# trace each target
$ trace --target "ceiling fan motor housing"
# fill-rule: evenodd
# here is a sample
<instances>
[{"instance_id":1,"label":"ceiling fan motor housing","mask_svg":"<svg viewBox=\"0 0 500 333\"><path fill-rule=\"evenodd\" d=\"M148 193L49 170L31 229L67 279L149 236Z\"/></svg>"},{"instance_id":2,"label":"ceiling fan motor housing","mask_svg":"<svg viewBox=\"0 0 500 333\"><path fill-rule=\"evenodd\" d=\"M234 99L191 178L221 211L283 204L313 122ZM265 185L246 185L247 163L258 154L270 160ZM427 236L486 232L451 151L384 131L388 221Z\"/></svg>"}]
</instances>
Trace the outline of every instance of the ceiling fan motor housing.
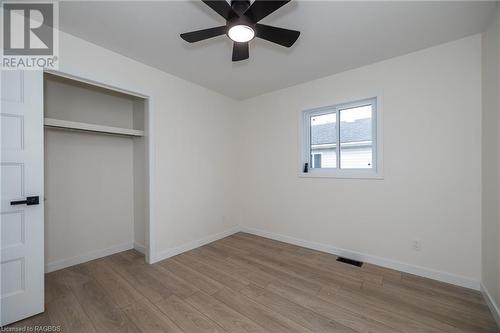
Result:
<instances>
[{"instance_id":1,"label":"ceiling fan motor housing","mask_svg":"<svg viewBox=\"0 0 500 333\"><path fill-rule=\"evenodd\" d=\"M238 25L244 25L249 27L255 30L255 23L245 16L240 16L242 17L234 17L227 21L226 25L228 30L232 27Z\"/></svg>"},{"instance_id":2,"label":"ceiling fan motor housing","mask_svg":"<svg viewBox=\"0 0 500 333\"><path fill-rule=\"evenodd\" d=\"M231 7L235 13L239 14L240 15L244 13L249 8L251 3L250 2L249 0L232 0L231 3Z\"/></svg>"},{"instance_id":3,"label":"ceiling fan motor housing","mask_svg":"<svg viewBox=\"0 0 500 333\"><path fill-rule=\"evenodd\" d=\"M250 0L231 0L231 7L235 13L239 15L239 16L234 15L228 19L226 24L228 31L232 27L238 25L243 25L248 26L254 30L255 30L255 22L254 22L244 14L250 6Z\"/></svg>"}]
</instances>

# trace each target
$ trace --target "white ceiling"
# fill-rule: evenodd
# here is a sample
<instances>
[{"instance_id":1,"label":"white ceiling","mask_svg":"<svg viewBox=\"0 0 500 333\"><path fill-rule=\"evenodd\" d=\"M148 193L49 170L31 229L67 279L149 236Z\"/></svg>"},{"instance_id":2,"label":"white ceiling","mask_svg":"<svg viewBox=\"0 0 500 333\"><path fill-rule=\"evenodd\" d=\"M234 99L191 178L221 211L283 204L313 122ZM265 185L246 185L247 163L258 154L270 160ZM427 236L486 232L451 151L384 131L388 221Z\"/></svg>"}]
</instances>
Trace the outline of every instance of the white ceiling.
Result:
<instances>
[{"instance_id":1,"label":"white ceiling","mask_svg":"<svg viewBox=\"0 0 500 333\"><path fill-rule=\"evenodd\" d=\"M189 44L180 39L179 33L221 25L225 23L223 19L200 1L130 2L60 2L60 26L62 30L144 63L237 99L243 99L361 66L481 32L489 19L495 2L342 2L324 1L300 1L294 0L264 19L263 23L302 31L295 45L289 49L258 39L252 41L250 47L250 60L236 63L231 62L232 43L225 35L194 44Z\"/></svg>"}]
</instances>

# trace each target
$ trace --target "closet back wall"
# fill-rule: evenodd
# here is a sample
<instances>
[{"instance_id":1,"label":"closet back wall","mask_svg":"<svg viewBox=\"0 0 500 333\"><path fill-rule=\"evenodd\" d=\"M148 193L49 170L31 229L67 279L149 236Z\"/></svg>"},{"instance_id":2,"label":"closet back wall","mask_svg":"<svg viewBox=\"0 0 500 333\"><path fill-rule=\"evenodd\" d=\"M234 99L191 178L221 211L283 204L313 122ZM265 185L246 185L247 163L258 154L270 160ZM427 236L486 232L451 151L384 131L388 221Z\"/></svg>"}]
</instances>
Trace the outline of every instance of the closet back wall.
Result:
<instances>
[{"instance_id":1,"label":"closet back wall","mask_svg":"<svg viewBox=\"0 0 500 333\"><path fill-rule=\"evenodd\" d=\"M96 253L121 250L130 247L134 240L134 214L133 139L126 137L53 129L45 129L45 260L48 271L70 264L83 256L91 257ZM133 101L118 94L104 94L100 91L81 87L70 86L57 79L45 80L45 117L92 123L98 122L103 125L132 127L133 115Z\"/></svg>"}]
</instances>

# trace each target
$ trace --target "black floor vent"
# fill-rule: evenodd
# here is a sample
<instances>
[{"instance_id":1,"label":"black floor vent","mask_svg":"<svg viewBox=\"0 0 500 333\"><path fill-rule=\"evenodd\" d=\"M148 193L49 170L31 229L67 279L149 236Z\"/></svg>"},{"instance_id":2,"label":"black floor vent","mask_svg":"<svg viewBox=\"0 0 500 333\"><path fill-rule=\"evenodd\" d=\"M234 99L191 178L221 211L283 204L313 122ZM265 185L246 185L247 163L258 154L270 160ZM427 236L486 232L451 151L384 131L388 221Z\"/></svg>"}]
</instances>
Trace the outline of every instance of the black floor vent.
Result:
<instances>
[{"instance_id":1,"label":"black floor vent","mask_svg":"<svg viewBox=\"0 0 500 333\"><path fill-rule=\"evenodd\" d=\"M342 257L338 257L337 260L337 261L341 262L355 266L360 267L363 265L363 262L350 259Z\"/></svg>"}]
</instances>

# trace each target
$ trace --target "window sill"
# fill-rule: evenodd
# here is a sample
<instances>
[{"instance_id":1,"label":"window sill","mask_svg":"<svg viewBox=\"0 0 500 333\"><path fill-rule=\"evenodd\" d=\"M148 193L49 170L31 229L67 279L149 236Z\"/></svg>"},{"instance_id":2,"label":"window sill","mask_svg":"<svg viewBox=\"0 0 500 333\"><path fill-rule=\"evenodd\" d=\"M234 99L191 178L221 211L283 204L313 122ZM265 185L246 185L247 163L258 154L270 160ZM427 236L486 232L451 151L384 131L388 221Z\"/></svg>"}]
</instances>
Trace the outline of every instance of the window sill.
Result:
<instances>
[{"instance_id":1,"label":"window sill","mask_svg":"<svg viewBox=\"0 0 500 333\"><path fill-rule=\"evenodd\" d=\"M298 175L299 178L327 178L350 179L364 179L383 180L384 178L382 174L378 173L356 173L358 172L352 173L319 173L311 172L307 173L301 172Z\"/></svg>"}]
</instances>

